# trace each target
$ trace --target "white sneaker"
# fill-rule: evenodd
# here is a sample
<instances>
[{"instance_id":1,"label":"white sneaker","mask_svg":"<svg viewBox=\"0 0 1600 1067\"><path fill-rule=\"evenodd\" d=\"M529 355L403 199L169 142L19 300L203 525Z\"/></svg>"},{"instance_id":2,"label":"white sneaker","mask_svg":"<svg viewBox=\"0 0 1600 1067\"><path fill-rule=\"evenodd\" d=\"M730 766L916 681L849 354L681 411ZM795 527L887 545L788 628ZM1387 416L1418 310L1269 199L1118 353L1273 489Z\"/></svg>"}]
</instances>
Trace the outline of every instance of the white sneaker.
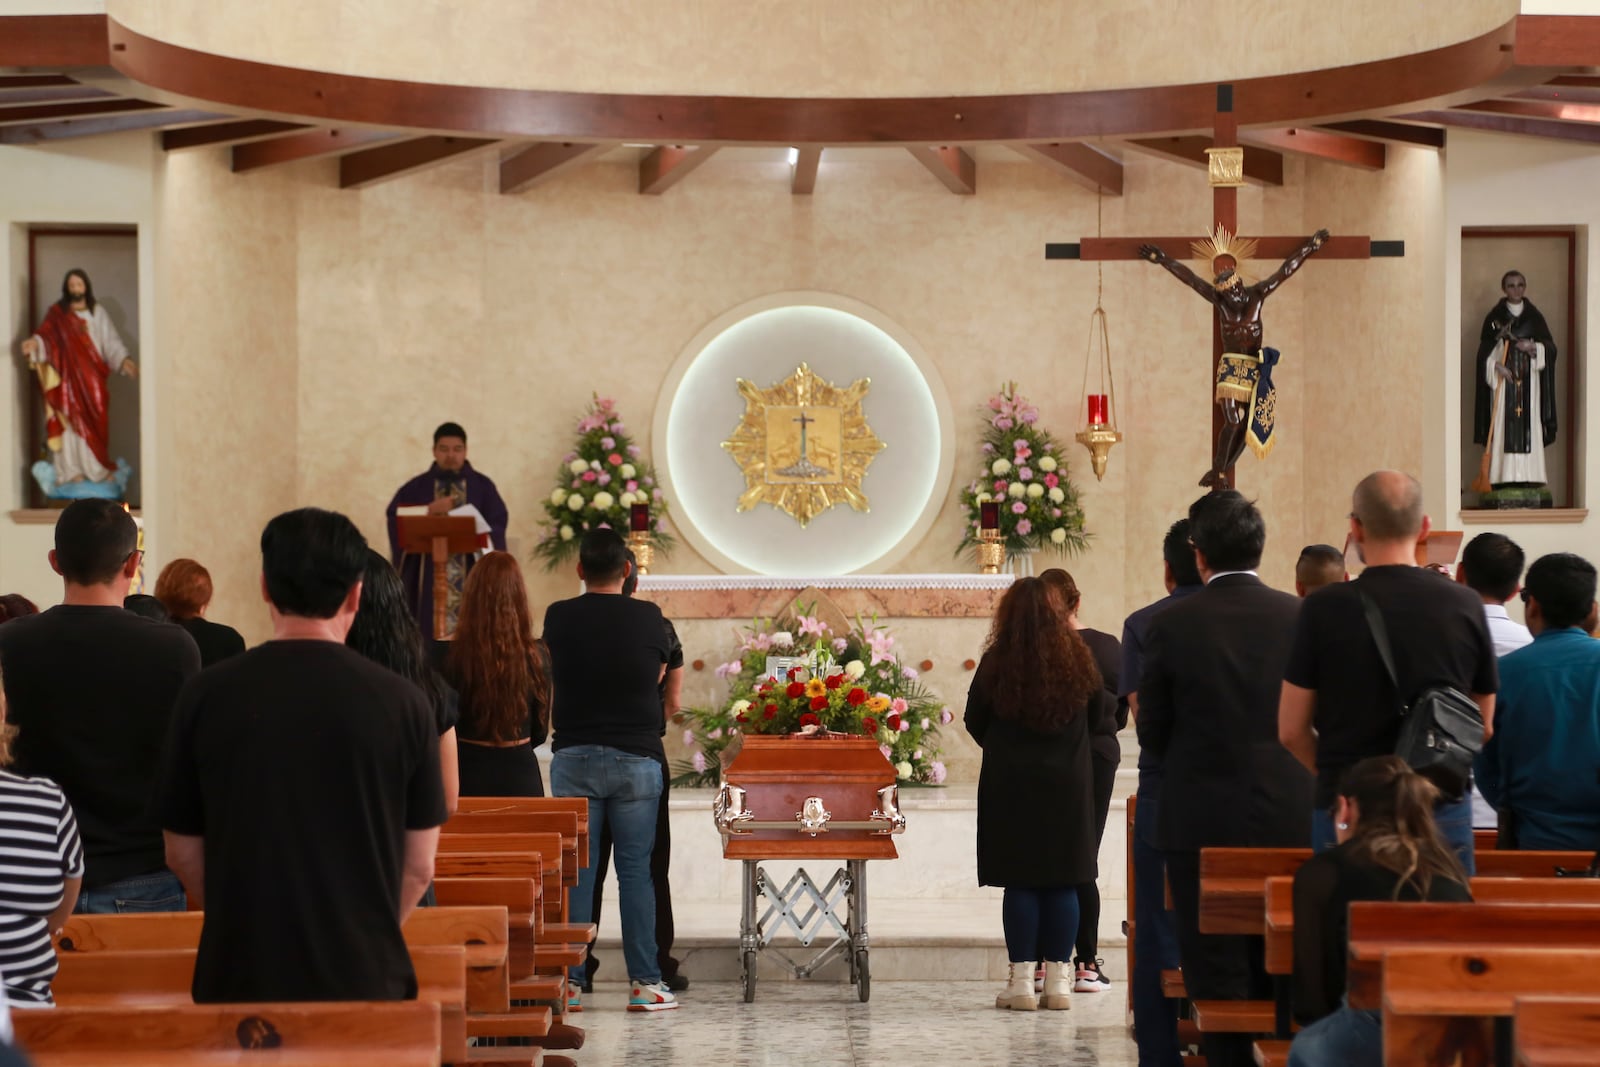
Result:
<instances>
[{"instance_id":1,"label":"white sneaker","mask_svg":"<svg viewBox=\"0 0 1600 1067\"><path fill-rule=\"evenodd\" d=\"M1009 967L1007 984L1003 992L996 997L995 1008L1006 1010L1032 1011L1038 1008L1038 998L1033 986L1033 977L1036 967L1036 961L1010 962Z\"/></svg>"},{"instance_id":2,"label":"white sneaker","mask_svg":"<svg viewBox=\"0 0 1600 1067\"><path fill-rule=\"evenodd\" d=\"M679 1006L673 993L669 991L664 983L659 981L652 984L633 983L627 1010L631 1012L653 1012L674 1009Z\"/></svg>"},{"instance_id":3,"label":"white sneaker","mask_svg":"<svg viewBox=\"0 0 1600 1067\"><path fill-rule=\"evenodd\" d=\"M1078 961L1074 991L1082 993L1104 992L1110 988L1111 982L1102 972L1103 961L1097 959L1092 961Z\"/></svg>"},{"instance_id":4,"label":"white sneaker","mask_svg":"<svg viewBox=\"0 0 1600 1067\"><path fill-rule=\"evenodd\" d=\"M1036 993L1042 993L1044 989L1046 974L1046 969L1042 964L1035 970L1034 977L1034 988Z\"/></svg>"}]
</instances>

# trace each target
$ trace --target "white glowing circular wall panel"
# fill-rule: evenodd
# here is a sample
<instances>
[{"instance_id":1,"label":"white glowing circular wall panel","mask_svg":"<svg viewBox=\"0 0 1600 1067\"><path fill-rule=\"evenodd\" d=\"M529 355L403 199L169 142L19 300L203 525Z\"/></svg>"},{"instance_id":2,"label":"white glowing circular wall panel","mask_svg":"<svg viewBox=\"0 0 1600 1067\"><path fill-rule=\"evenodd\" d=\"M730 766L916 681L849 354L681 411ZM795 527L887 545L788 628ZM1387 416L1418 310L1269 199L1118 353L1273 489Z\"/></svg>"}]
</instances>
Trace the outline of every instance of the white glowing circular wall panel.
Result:
<instances>
[{"instance_id":1,"label":"white glowing circular wall panel","mask_svg":"<svg viewBox=\"0 0 1600 1067\"><path fill-rule=\"evenodd\" d=\"M917 543L938 511L953 468L949 404L932 370L905 334L869 307L829 294L781 294L737 308L708 326L685 350L666 385L655 418L655 454L666 461L662 473L673 509L673 524L702 555L726 570L785 575L840 574L892 563ZM735 384L742 377L764 389L788 377L803 362L824 379L842 387L864 376L872 381L862 406L868 425L886 446L871 462L861 485L871 509L864 513L839 505L818 515L803 530L791 516L762 502L743 514L736 507L746 487L744 473L721 446L738 425L746 406Z\"/></svg>"}]
</instances>

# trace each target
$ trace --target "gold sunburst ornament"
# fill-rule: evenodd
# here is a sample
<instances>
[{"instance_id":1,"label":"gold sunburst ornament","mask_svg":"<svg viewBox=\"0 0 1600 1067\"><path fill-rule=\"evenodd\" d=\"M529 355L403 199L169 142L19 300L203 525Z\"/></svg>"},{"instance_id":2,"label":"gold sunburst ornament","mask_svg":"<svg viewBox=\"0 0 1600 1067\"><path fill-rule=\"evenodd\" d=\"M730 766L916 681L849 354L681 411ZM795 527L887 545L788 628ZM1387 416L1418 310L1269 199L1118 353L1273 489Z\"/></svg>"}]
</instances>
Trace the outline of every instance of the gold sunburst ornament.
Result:
<instances>
[{"instance_id":1,"label":"gold sunburst ornament","mask_svg":"<svg viewBox=\"0 0 1600 1067\"><path fill-rule=\"evenodd\" d=\"M1257 280L1245 270L1245 262L1256 257L1258 241L1252 238L1243 238L1231 233L1219 223L1212 234L1202 240L1191 242L1191 252L1193 256L1208 264L1216 276L1220 276L1225 268L1232 268L1233 273L1224 284L1231 284L1235 277L1247 287Z\"/></svg>"},{"instance_id":2,"label":"gold sunburst ornament","mask_svg":"<svg viewBox=\"0 0 1600 1067\"><path fill-rule=\"evenodd\" d=\"M736 384L747 405L744 414L730 438L721 444L745 474L746 488L738 500L738 511L745 512L764 502L791 515L803 528L818 514L842 503L862 512L869 511L868 500L861 487L867 468L876 454L886 447L867 424L861 402L870 389L870 379L861 378L842 388L822 379L803 362L791 376L764 389L742 378Z\"/></svg>"}]
</instances>

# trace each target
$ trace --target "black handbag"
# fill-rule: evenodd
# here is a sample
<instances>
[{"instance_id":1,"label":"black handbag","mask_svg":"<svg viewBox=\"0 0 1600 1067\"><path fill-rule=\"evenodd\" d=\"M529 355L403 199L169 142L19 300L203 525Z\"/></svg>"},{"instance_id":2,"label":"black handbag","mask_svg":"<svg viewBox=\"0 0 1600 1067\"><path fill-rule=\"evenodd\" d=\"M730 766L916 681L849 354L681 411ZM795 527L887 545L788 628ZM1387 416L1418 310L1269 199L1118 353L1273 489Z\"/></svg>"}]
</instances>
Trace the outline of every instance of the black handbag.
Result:
<instances>
[{"instance_id":1,"label":"black handbag","mask_svg":"<svg viewBox=\"0 0 1600 1067\"><path fill-rule=\"evenodd\" d=\"M1401 729L1395 751L1408 765L1437 784L1448 800L1463 797L1469 784L1473 761L1484 744L1484 724L1479 706L1468 694L1448 685L1427 686L1407 702L1400 686L1383 615L1365 591L1359 590L1366 620L1383 664L1401 702Z\"/></svg>"}]
</instances>

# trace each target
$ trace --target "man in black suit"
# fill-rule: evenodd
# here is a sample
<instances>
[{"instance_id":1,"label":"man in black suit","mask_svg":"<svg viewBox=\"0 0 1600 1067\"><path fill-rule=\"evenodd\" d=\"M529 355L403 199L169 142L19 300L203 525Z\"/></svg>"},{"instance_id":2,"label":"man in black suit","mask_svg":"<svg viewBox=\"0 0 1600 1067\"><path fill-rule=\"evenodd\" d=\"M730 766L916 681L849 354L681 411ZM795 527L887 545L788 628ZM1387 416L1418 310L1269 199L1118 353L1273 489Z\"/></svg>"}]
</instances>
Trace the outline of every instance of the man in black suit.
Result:
<instances>
[{"instance_id":1,"label":"man in black suit","mask_svg":"<svg viewBox=\"0 0 1600 1067\"><path fill-rule=\"evenodd\" d=\"M1138 699L1137 729L1141 746L1159 758L1165 779L1155 838L1166 859L1186 989L1191 999L1247 999L1271 997L1259 937L1201 935L1199 928L1199 851L1216 846L1304 847L1312 799L1313 778L1278 741L1277 703L1299 605L1296 597L1266 587L1256 574L1265 542L1265 524L1256 506L1231 489L1203 497L1190 508L1190 539L1205 588L1159 613L1150 626ZM1251 1041L1246 1035L1206 1035L1205 1052L1212 1067L1252 1064Z\"/></svg>"}]
</instances>

